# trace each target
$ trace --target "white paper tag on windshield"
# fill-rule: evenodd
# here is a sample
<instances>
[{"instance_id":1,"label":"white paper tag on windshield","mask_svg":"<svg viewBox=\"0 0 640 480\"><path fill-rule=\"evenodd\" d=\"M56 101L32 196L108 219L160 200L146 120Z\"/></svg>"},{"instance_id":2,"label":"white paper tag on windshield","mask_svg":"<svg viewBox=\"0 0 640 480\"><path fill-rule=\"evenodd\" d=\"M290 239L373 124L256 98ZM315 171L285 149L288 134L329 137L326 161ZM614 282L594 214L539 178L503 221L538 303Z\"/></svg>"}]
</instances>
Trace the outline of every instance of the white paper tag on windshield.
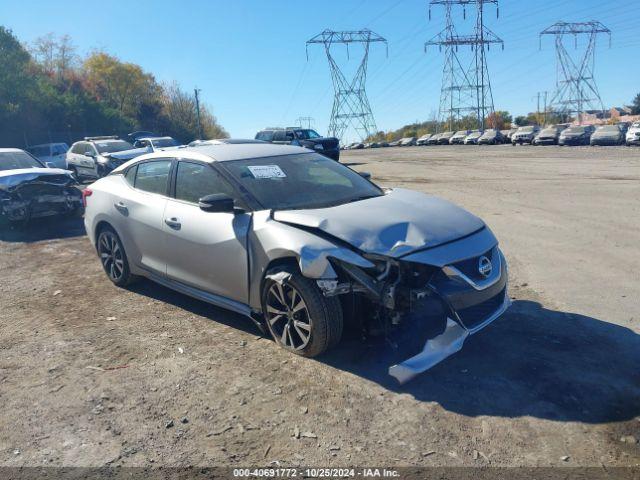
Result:
<instances>
[{"instance_id":1,"label":"white paper tag on windshield","mask_svg":"<svg viewBox=\"0 0 640 480\"><path fill-rule=\"evenodd\" d=\"M265 165L261 166L247 166L254 178L258 179L273 178L284 178L287 176L278 165Z\"/></svg>"}]
</instances>

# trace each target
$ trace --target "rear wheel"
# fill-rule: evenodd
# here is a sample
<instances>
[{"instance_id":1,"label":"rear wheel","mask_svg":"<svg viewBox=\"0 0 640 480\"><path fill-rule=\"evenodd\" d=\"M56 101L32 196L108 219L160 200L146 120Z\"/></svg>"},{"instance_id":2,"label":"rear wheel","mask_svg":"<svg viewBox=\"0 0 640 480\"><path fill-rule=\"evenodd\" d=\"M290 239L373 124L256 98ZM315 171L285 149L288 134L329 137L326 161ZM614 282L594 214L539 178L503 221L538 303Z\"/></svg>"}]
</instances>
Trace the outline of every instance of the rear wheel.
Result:
<instances>
[{"instance_id":1,"label":"rear wheel","mask_svg":"<svg viewBox=\"0 0 640 480\"><path fill-rule=\"evenodd\" d=\"M113 283L120 287L124 287L131 283L135 278L131 273L125 251L121 241L115 231L109 227L105 227L99 234L97 240L97 248L100 259L106 274Z\"/></svg>"},{"instance_id":2,"label":"rear wheel","mask_svg":"<svg viewBox=\"0 0 640 480\"><path fill-rule=\"evenodd\" d=\"M336 297L325 297L314 282L298 273L293 273L289 278L282 282L267 280L263 286L262 303L265 321L267 328L276 342L282 347L296 354L307 357L315 357L338 343L342 335L343 325L343 319L341 305Z\"/></svg>"}]
</instances>

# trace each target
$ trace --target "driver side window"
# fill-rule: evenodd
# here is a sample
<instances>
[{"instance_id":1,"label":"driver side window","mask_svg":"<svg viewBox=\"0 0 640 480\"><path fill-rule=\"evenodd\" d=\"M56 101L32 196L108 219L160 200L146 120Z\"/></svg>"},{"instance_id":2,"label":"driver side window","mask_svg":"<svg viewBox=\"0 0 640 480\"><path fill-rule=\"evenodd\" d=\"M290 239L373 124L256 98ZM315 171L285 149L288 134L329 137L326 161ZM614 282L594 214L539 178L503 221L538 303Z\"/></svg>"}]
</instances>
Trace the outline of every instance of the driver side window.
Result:
<instances>
[{"instance_id":1,"label":"driver side window","mask_svg":"<svg viewBox=\"0 0 640 480\"><path fill-rule=\"evenodd\" d=\"M208 195L215 194L225 194L232 198L235 196L233 187L210 165L181 161L178 165L176 177L175 194L176 199L192 203L198 203L199 199Z\"/></svg>"}]
</instances>

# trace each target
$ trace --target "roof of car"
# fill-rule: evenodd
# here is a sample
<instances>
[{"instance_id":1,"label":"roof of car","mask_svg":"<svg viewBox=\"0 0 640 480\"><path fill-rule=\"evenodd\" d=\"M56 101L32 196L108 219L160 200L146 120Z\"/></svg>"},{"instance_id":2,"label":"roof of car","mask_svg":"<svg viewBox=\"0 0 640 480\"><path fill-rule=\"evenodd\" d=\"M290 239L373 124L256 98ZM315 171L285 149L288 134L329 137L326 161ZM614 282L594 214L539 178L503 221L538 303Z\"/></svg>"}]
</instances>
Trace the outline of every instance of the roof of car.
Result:
<instances>
[{"instance_id":1,"label":"roof of car","mask_svg":"<svg viewBox=\"0 0 640 480\"><path fill-rule=\"evenodd\" d=\"M0 153L9 153L24 152L24 150L16 148L0 148Z\"/></svg>"},{"instance_id":2,"label":"roof of car","mask_svg":"<svg viewBox=\"0 0 640 480\"><path fill-rule=\"evenodd\" d=\"M187 159L198 160L208 162L219 162L248 159L307 153L312 153L313 151L302 147L265 143L253 143L249 144L230 144L200 145L193 147L188 147L175 150L176 154L182 159ZM113 171L121 171L129 165L140 161L158 158L167 158L168 152L162 151L139 156L117 168Z\"/></svg>"}]
</instances>

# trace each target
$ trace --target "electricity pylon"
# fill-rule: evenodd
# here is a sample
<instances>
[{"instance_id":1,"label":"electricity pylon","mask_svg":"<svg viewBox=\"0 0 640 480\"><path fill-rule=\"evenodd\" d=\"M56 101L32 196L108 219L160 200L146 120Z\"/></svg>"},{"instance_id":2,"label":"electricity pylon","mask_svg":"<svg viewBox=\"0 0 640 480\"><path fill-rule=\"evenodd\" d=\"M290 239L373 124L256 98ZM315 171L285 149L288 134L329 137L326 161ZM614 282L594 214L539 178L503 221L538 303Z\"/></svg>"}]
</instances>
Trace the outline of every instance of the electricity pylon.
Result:
<instances>
[{"instance_id":1,"label":"electricity pylon","mask_svg":"<svg viewBox=\"0 0 640 480\"><path fill-rule=\"evenodd\" d=\"M486 57L486 52L493 43L503 45L503 41L484 25L484 5L490 3L498 6L498 0L430 0L429 15L431 19L431 7L437 5L445 7L445 28L424 44L425 52L429 46L438 46L441 52L444 47L445 55L440 101L439 118L449 131L454 128L454 123L465 116L475 116L478 129L484 130L487 117L495 111ZM465 19L467 6L472 5L476 11L476 22L474 32L470 35L459 35L456 31L452 13L453 5L462 6ZM459 46L470 46L474 54L469 66L465 65L463 58L459 53Z\"/></svg>"},{"instance_id":2,"label":"electricity pylon","mask_svg":"<svg viewBox=\"0 0 640 480\"><path fill-rule=\"evenodd\" d=\"M329 135L342 139L348 127L352 126L359 135L361 140L375 133L377 129L365 89L370 44L377 42L387 43L386 39L367 29L357 31L338 31L326 30L306 42L307 49L310 44L323 44L330 67L335 96L328 131ZM332 54L331 49L332 44L346 44L348 56L351 43L363 44L364 52L359 66L352 80L348 81Z\"/></svg>"},{"instance_id":3,"label":"electricity pylon","mask_svg":"<svg viewBox=\"0 0 640 480\"><path fill-rule=\"evenodd\" d=\"M595 56L596 41L598 34L607 34L611 44L611 31L601 23L596 21L574 23L558 22L542 31L540 35L540 44L543 35L555 35L555 42L557 65L556 89L550 103L552 110L562 116L567 117L575 117L581 124L583 114L587 109L604 111L604 106L594 78ZM564 44L564 37L573 34L576 51L578 48L577 35L588 35L588 43L585 50L581 55L576 53L576 58L572 58Z\"/></svg>"},{"instance_id":4,"label":"electricity pylon","mask_svg":"<svg viewBox=\"0 0 640 480\"><path fill-rule=\"evenodd\" d=\"M296 126L303 127L306 123L307 129L311 129L312 125L315 121L313 117L306 116L302 116L297 118L295 122Z\"/></svg>"}]
</instances>

